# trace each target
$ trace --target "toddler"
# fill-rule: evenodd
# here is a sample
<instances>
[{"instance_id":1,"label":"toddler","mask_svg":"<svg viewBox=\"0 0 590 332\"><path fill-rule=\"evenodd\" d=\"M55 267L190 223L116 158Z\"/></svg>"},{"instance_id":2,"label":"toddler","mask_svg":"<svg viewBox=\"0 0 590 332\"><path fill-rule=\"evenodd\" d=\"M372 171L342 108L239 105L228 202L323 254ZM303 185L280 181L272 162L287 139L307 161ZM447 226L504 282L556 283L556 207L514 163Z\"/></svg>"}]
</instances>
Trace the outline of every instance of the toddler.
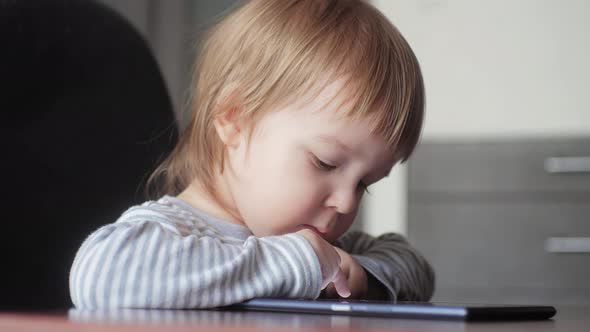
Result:
<instances>
[{"instance_id":1,"label":"toddler","mask_svg":"<svg viewBox=\"0 0 590 332\"><path fill-rule=\"evenodd\" d=\"M424 91L420 67L409 45L391 23L369 3L357 0L255 0L242 3L207 32L194 71L191 102L191 120L171 154L150 177L149 184L162 190L154 199L130 208L114 223L106 225L91 234L79 249L70 272L70 290L73 303L77 308L209 308L233 304L255 297L315 298L328 297L425 301L432 297L435 275L423 256L399 234L385 234L375 238L361 232L348 231L355 217L364 192L410 156L418 140L423 120Z\"/></svg>"}]
</instances>

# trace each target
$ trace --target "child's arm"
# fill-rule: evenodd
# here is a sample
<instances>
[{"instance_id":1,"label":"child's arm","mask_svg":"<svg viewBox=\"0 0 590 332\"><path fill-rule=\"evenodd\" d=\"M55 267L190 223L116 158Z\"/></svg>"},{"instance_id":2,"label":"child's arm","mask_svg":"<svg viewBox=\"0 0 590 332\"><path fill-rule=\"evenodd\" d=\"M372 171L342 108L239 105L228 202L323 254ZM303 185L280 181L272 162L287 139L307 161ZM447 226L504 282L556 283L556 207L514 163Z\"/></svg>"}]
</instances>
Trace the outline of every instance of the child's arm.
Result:
<instances>
[{"instance_id":1,"label":"child's arm","mask_svg":"<svg viewBox=\"0 0 590 332\"><path fill-rule=\"evenodd\" d=\"M250 237L244 242L217 236L209 228L201 227L188 233L179 227L158 221L144 219L108 224L95 232L83 243L76 256L70 274L70 289L72 301L77 308L207 308L233 304L255 297L273 296L282 297L316 298L320 292L322 280L320 265L313 248L305 238L298 234L262 238Z\"/></svg>"},{"instance_id":2,"label":"child's arm","mask_svg":"<svg viewBox=\"0 0 590 332\"><path fill-rule=\"evenodd\" d=\"M423 256L401 235L392 233L384 234L376 238L364 233L356 231L351 231L342 236L335 244L353 256L356 260L366 271L369 283L368 288L369 297L378 294L380 290L386 290L387 298L400 301L428 301L433 294L435 277L433 269Z\"/></svg>"}]
</instances>

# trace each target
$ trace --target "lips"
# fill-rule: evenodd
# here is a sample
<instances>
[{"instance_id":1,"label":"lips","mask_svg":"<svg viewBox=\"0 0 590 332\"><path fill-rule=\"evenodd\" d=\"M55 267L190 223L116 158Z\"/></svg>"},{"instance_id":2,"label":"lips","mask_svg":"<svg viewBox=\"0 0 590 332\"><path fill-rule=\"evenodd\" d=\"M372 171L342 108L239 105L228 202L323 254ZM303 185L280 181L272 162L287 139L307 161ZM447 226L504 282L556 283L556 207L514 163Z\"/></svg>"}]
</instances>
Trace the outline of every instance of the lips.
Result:
<instances>
[{"instance_id":1,"label":"lips","mask_svg":"<svg viewBox=\"0 0 590 332\"><path fill-rule=\"evenodd\" d=\"M305 224L304 223L303 227L309 229L313 231L320 236L322 236L323 237L327 235L327 232L325 231L321 231L315 227L311 225Z\"/></svg>"}]
</instances>

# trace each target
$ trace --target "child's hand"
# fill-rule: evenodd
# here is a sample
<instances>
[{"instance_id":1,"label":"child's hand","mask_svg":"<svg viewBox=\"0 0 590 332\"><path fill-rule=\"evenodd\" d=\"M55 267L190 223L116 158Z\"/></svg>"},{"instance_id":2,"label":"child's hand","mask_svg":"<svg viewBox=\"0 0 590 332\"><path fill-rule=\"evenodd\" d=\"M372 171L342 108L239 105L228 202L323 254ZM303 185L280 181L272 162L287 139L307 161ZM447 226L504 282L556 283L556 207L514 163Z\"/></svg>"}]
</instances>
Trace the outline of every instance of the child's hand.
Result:
<instances>
[{"instance_id":1,"label":"child's hand","mask_svg":"<svg viewBox=\"0 0 590 332\"><path fill-rule=\"evenodd\" d=\"M333 288L333 292L343 297L349 297L351 293L346 275L340 267L341 263L341 255L336 250L336 248L331 245L317 234L310 230L305 229L297 232L297 234L301 235L310 243L316 254L320 263L322 278L322 290L329 285Z\"/></svg>"},{"instance_id":2,"label":"child's hand","mask_svg":"<svg viewBox=\"0 0 590 332\"><path fill-rule=\"evenodd\" d=\"M363 299L367 298L368 290L368 277L363 267L357 262L355 258L340 248L334 247L334 248L341 258L340 266L346 277L351 294L350 299ZM331 298L337 298L338 294L335 289L333 284L331 284L323 291L322 297Z\"/></svg>"}]
</instances>

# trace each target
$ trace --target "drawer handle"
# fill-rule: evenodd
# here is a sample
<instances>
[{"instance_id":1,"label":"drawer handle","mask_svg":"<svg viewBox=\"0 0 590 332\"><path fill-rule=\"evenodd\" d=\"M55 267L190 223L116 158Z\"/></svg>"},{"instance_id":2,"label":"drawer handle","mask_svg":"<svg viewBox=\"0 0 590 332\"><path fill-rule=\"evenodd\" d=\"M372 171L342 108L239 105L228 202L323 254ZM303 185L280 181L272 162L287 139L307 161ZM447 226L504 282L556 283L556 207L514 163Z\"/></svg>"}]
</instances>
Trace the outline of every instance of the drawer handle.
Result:
<instances>
[{"instance_id":1,"label":"drawer handle","mask_svg":"<svg viewBox=\"0 0 590 332\"><path fill-rule=\"evenodd\" d=\"M545 171L549 173L585 173L590 172L590 157L586 156L581 156L577 157L552 157L545 159L544 166Z\"/></svg>"},{"instance_id":2,"label":"drawer handle","mask_svg":"<svg viewBox=\"0 0 590 332\"><path fill-rule=\"evenodd\" d=\"M590 253L590 237L550 237L545 242L545 248L546 252L553 253Z\"/></svg>"}]
</instances>

